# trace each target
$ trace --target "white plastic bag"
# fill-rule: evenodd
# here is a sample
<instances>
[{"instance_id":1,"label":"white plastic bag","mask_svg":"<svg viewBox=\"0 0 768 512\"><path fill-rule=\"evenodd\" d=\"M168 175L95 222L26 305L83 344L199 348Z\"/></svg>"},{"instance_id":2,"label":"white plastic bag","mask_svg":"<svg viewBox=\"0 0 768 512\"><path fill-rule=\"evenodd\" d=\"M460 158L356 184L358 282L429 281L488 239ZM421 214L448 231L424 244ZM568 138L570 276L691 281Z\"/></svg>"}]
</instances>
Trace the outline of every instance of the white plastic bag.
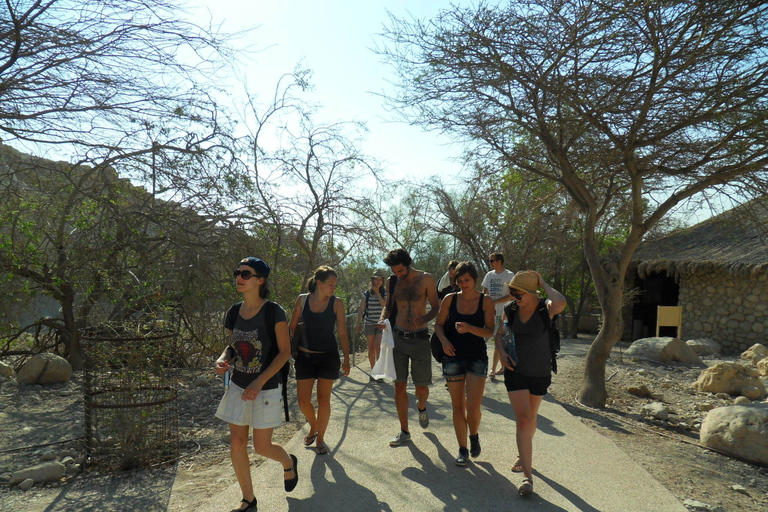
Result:
<instances>
[{"instance_id":1,"label":"white plastic bag","mask_svg":"<svg viewBox=\"0 0 768 512\"><path fill-rule=\"evenodd\" d=\"M380 355L377 361L371 371L371 377L375 379L383 379L387 382L391 382L395 380L396 376L393 353L394 345L394 341L389 320L385 320L385 326L383 330Z\"/></svg>"}]
</instances>

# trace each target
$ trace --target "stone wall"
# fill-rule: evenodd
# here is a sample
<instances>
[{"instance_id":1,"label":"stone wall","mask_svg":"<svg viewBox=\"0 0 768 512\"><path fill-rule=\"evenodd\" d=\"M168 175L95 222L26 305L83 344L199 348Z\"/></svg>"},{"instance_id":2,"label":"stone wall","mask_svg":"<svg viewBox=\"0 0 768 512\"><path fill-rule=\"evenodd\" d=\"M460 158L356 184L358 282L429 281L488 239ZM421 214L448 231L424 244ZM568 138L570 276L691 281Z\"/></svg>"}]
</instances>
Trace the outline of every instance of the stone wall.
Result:
<instances>
[{"instance_id":1,"label":"stone wall","mask_svg":"<svg viewBox=\"0 0 768 512\"><path fill-rule=\"evenodd\" d=\"M678 304L683 306L682 330L684 339L709 338L720 343L724 353L733 354L742 352L756 343L768 344L768 274L748 275L742 276L710 271L686 273L680 276L680 290Z\"/></svg>"}]
</instances>

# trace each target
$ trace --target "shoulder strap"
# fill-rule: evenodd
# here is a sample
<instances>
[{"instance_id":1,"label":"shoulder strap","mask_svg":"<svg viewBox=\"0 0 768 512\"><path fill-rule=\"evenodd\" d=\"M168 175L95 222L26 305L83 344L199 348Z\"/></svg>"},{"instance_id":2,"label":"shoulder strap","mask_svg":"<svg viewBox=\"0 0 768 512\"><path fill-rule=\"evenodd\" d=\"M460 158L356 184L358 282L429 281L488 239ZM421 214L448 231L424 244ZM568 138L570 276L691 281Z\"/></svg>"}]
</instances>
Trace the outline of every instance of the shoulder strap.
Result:
<instances>
[{"instance_id":1,"label":"shoulder strap","mask_svg":"<svg viewBox=\"0 0 768 512\"><path fill-rule=\"evenodd\" d=\"M510 327L512 326L515 316L517 312L517 308L514 301L511 301L504 306L504 312L507 318L508 323Z\"/></svg>"},{"instance_id":2,"label":"shoulder strap","mask_svg":"<svg viewBox=\"0 0 768 512\"><path fill-rule=\"evenodd\" d=\"M481 312L483 312L483 308L484 296L485 294L481 292L480 295L478 307L476 313Z\"/></svg>"},{"instance_id":3,"label":"shoulder strap","mask_svg":"<svg viewBox=\"0 0 768 512\"><path fill-rule=\"evenodd\" d=\"M549 312L546 305L546 298L540 298L539 303L539 312L545 327L545 330L549 330L551 328L552 320L550 317Z\"/></svg>"},{"instance_id":4,"label":"shoulder strap","mask_svg":"<svg viewBox=\"0 0 768 512\"><path fill-rule=\"evenodd\" d=\"M242 302L232 305L228 311L227 310L225 321L225 325L230 325L234 326L238 314L242 304Z\"/></svg>"}]
</instances>

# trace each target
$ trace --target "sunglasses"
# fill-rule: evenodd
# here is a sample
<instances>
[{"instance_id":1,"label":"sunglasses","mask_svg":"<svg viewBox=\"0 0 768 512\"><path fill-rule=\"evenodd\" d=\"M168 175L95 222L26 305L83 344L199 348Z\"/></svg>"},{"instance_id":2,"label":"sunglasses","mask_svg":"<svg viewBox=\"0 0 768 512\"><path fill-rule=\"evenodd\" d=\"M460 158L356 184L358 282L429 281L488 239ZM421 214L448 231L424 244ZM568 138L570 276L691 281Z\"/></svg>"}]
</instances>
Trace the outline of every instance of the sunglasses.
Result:
<instances>
[{"instance_id":1,"label":"sunglasses","mask_svg":"<svg viewBox=\"0 0 768 512\"><path fill-rule=\"evenodd\" d=\"M520 301L525 294L525 292L510 292L510 294L513 298Z\"/></svg>"},{"instance_id":2,"label":"sunglasses","mask_svg":"<svg viewBox=\"0 0 768 512\"><path fill-rule=\"evenodd\" d=\"M240 277L244 280L248 280L252 277L261 277L261 276L252 272L248 270L240 270L238 269L233 272L233 275L235 278Z\"/></svg>"},{"instance_id":3,"label":"sunglasses","mask_svg":"<svg viewBox=\"0 0 768 512\"><path fill-rule=\"evenodd\" d=\"M495 261L499 261L500 260L490 259L488 260L487 260L489 264L491 264L495 262Z\"/></svg>"}]
</instances>

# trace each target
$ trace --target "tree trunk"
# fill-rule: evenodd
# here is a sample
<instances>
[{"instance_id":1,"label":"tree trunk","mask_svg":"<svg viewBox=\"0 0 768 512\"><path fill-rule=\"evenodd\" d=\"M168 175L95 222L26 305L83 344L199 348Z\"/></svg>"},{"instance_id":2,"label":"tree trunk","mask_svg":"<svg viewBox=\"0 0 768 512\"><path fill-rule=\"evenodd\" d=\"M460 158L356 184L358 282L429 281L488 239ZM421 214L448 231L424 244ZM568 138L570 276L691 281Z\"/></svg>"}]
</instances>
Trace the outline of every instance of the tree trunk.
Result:
<instances>
[{"instance_id":1,"label":"tree trunk","mask_svg":"<svg viewBox=\"0 0 768 512\"><path fill-rule=\"evenodd\" d=\"M605 298L602 302L603 323L586 356L582 386L579 396L580 403L590 407L604 408L608 397L605 382L605 364L614 346L621 336L623 329L621 312L623 291L623 279L615 278L607 280L608 288Z\"/></svg>"}]
</instances>

